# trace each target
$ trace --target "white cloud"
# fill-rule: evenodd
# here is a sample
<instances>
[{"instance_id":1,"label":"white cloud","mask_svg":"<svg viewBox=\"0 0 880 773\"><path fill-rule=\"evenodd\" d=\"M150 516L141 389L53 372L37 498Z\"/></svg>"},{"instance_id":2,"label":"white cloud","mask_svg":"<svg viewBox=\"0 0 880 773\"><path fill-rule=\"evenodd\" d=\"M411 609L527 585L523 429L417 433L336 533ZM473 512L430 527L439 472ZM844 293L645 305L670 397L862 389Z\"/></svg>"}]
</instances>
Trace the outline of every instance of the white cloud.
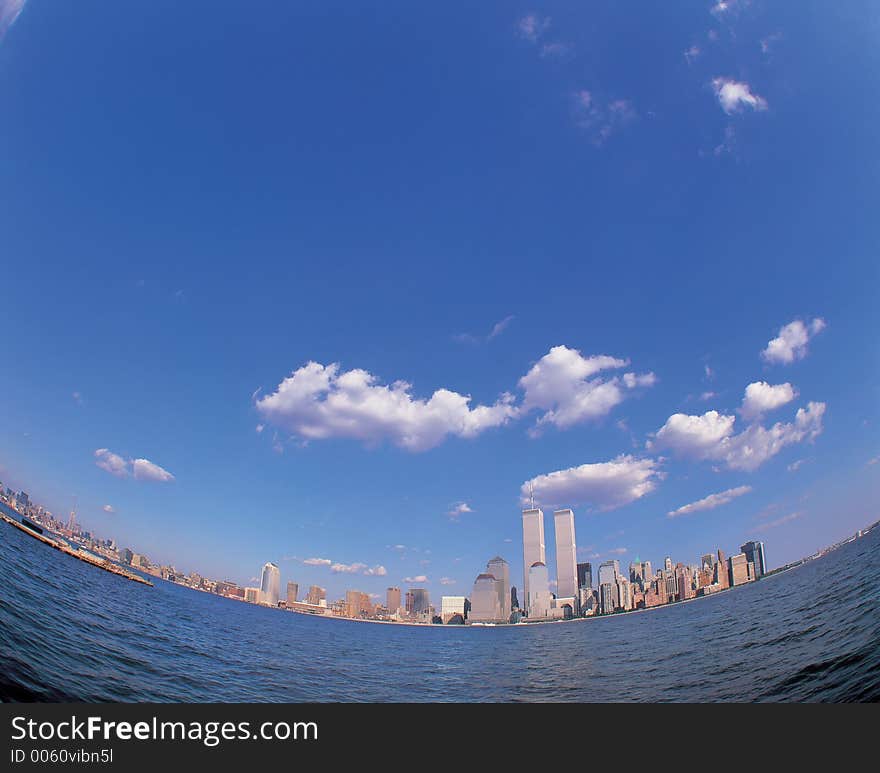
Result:
<instances>
[{"instance_id":1,"label":"white cloud","mask_svg":"<svg viewBox=\"0 0 880 773\"><path fill-rule=\"evenodd\" d=\"M488 339L490 340L501 334L509 325L514 319L514 315L508 315L508 316L496 323L488 335Z\"/></svg>"},{"instance_id":2,"label":"white cloud","mask_svg":"<svg viewBox=\"0 0 880 773\"><path fill-rule=\"evenodd\" d=\"M759 96L752 93L749 85L743 82L739 82L726 78L718 77L711 82L716 96L724 112L728 114L741 111L745 106L757 111L764 110L768 107L766 100Z\"/></svg>"},{"instance_id":3,"label":"white cloud","mask_svg":"<svg viewBox=\"0 0 880 773\"><path fill-rule=\"evenodd\" d=\"M100 468L110 473L119 477L127 477L129 473L128 462L122 457L110 451L106 448L96 449L93 455L97 458L96 465Z\"/></svg>"},{"instance_id":4,"label":"white cloud","mask_svg":"<svg viewBox=\"0 0 880 773\"><path fill-rule=\"evenodd\" d=\"M452 507L446 514L453 520L457 520L460 515L473 512L472 508L465 502L459 502Z\"/></svg>"},{"instance_id":5,"label":"white cloud","mask_svg":"<svg viewBox=\"0 0 880 773\"><path fill-rule=\"evenodd\" d=\"M872 466L877 464L880 463L880 456L876 456L868 460L868 461L865 466Z\"/></svg>"},{"instance_id":6,"label":"white cloud","mask_svg":"<svg viewBox=\"0 0 880 773\"><path fill-rule=\"evenodd\" d=\"M712 494L692 503L683 506L667 513L670 518L706 510L710 510L728 503L734 499L752 491L751 486L741 486Z\"/></svg>"},{"instance_id":7,"label":"white cloud","mask_svg":"<svg viewBox=\"0 0 880 773\"><path fill-rule=\"evenodd\" d=\"M126 459L106 448L102 448L95 451L96 465L100 468L118 477L132 477L137 480L144 480L156 482L168 482L174 480L174 476L168 471L146 459L141 458L135 459Z\"/></svg>"},{"instance_id":8,"label":"white cloud","mask_svg":"<svg viewBox=\"0 0 880 773\"><path fill-rule=\"evenodd\" d=\"M651 446L666 447L681 455L702 459L722 461L729 469L752 471L774 456L786 446L814 439L822 432L822 420L827 405L820 402L809 402L806 409L802 408L797 411L794 421L789 423L779 422L767 428L755 423L739 434L734 434L735 417L722 415L715 411L710 411L700 416L673 414L657 433Z\"/></svg>"},{"instance_id":9,"label":"white cloud","mask_svg":"<svg viewBox=\"0 0 880 773\"><path fill-rule=\"evenodd\" d=\"M112 514L116 512L114 508L111 505L107 504L102 507L103 511L107 513Z\"/></svg>"},{"instance_id":10,"label":"white cloud","mask_svg":"<svg viewBox=\"0 0 880 773\"><path fill-rule=\"evenodd\" d=\"M537 500L547 505L584 505L597 510L612 510L641 498L655 489L657 480L663 477L654 459L637 459L628 455L621 455L611 461L583 465L540 475L524 483L521 488L521 497L524 504L529 502L531 490Z\"/></svg>"},{"instance_id":11,"label":"white cloud","mask_svg":"<svg viewBox=\"0 0 880 773\"><path fill-rule=\"evenodd\" d=\"M555 346L534 365L518 383L525 393L522 408L523 413L536 409L543 411L534 428L537 433L543 425L551 424L560 429L566 429L576 424L605 416L615 406L624 400L626 390L652 385L656 380L653 373L639 374L629 373L607 379L596 375L603 370L624 368L630 361L605 355L583 356L579 351L563 346Z\"/></svg>"},{"instance_id":12,"label":"white cloud","mask_svg":"<svg viewBox=\"0 0 880 773\"><path fill-rule=\"evenodd\" d=\"M303 564L308 566L329 567L332 572L338 574L360 574L366 576L385 576L387 572L386 568L380 564L372 567L362 562L357 562L350 564L346 564L339 562L335 562L329 559L313 557L302 560Z\"/></svg>"},{"instance_id":13,"label":"white cloud","mask_svg":"<svg viewBox=\"0 0 880 773\"><path fill-rule=\"evenodd\" d=\"M806 460L804 459L800 459L793 462L786 467L789 472L794 472L798 470L802 466Z\"/></svg>"},{"instance_id":14,"label":"white cloud","mask_svg":"<svg viewBox=\"0 0 880 773\"><path fill-rule=\"evenodd\" d=\"M457 584L457 580L447 577L442 577L440 580L440 584L446 586Z\"/></svg>"},{"instance_id":15,"label":"white cloud","mask_svg":"<svg viewBox=\"0 0 880 773\"><path fill-rule=\"evenodd\" d=\"M333 563L330 559L318 558L308 558L303 560L303 564L311 566L329 566Z\"/></svg>"},{"instance_id":16,"label":"white cloud","mask_svg":"<svg viewBox=\"0 0 880 773\"><path fill-rule=\"evenodd\" d=\"M412 397L410 384L399 380L389 385L378 384L375 376L361 369L340 372L338 362L326 366L310 361L281 382L275 392L256 401L256 408L264 418L306 440L342 437L358 439L368 444L377 444L385 440L412 451L424 451L437 445L450 435L466 438L475 437L487 429L505 424L517 415L512 396L505 393L494 405L470 407L470 397L440 388L428 400Z\"/></svg>"},{"instance_id":17,"label":"white cloud","mask_svg":"<svg viewBox=\"0 0 880 773\"><path fill-rule=\"evenodd\" d=\"M796 360L803 359L807 353L807 343L827 326L823 318L815 318L807 326L802 320L795 320L781 328L777 337L769 341L766 348L761 353L762 358L769 363L779 363L788 364Z\"/></svg>"},{"instance_id":18,"label":"white cloud","mask_svg":"<svg viewBox=\"0 0 880 773\"><path fill-rule=\"evenodd\" d=\"M707 401L714 398L718 396L716 392L712 391L706 391L700 394L700 401Z\"/></svg>"},{"instance_id":19,"label":"white cloud","mask_svg":"<svg viewBox=\"0 0 880 773\"><path fill-rule=\"evenodd\" d=\"M403 578L403 583L410 583L421 584L429 582L428 577L424 575L418 575L413 577L407 577Z\"/></svg>"},{"instance_id":20,"label":"white cloud","mask_svg":"<svg viewBox=\"0 0 880 773\"><path fill-rule=\"evenodd\" d=\"M16 20L25 6L25 0L0 0L0 39L1 41L6 32Z\"/></svg>"},{"instance_id":21,"label":"white cloud","mask_svg":"<svg viewBox=\"0 0 880 773\"><path fill-rule=\"evenodd\" d=\"M689 47L684 53L685 58L689 64L693 63L701 54L701 50L698 46L694 44Z\"/></svg>"},{"instance_id":22,"label":"white cloud","mask_svg":"<svg viewBox=\"0 0 880 773\"><path fill-rule=\"evenodd\" d=\"M743 418L749 421L760 419L763 414L776 409L794 400L798 395L797 390L788 382L774 386L762 381L750 383L746 388L742 404L739 411Z\"/></svg>"},{"instance_id":23,"label":"white cloud","mask_svg":"<svg viewBox=\"0 0 880 773\"><path fill-rule=\"evenodd\" d=\"M534 43L549 26L551 21L549 17L541 17L534 13L530 13L520 18L517 25L519 36Z\"/></svg>"},{"instance_id":24,"label":"white cloud","mask_svg":"<svg viewBox=\"0 0 880 773\"><path fill-rule=\"evenodd\" d=\"M131 461L133 478L140 480L145 480L159 482L168 482L174 480L174 476L168 471L146 459L142 458L138 458Z\"/></svg>"}]
</instances>

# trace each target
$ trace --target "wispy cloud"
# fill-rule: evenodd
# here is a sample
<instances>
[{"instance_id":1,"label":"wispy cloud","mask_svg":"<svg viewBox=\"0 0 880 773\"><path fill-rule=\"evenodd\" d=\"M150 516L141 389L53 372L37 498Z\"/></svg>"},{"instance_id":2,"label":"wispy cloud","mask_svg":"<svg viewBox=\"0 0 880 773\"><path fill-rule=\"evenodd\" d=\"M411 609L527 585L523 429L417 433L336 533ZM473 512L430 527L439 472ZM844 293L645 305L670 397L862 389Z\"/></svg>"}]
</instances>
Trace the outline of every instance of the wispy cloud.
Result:
<instances>
[{"instance_id":1,"label":"wispy cloud","mask_svg":"<svg viewBox=\"0 0 880 773\"><path fill-rule=\"evenodd\" d=\"M672 518L697 512L714 509L718 507L729 503L734 499L751 492L752 490L751 486L741 486L709 495L701 499L686 505L680 507L667 513L668 518Z\"/></svg>"},{"instance_id":2,"label":"wispy cloud","mask_svg":"<svg viewBox=\"0 0 880 773\"><path fill-rule=\"evenodd\" d=\"M329 567L331 571L336 574L357 574L365 576L385 576L387 572L386 568L381 565L370 566L366 563L358 562L347 564L339 562L335 562L326 558L312 557L310 558L302 559L301 563L307 566L325 567ZM297 560L294 556L290 558Z\"/></svg>"},{"instance_id":3,"label":"wispy cloud","mask_svg":"<svg viewBox=\"0 0 880 773\"><path fill-rule=\"evenodd\" d=\"M2 40L6 32L15 22L21 13L25 5L25 0L0 0L0 40Z\"/></svg>"},{"instance_id":4,"label":"wispy cloud","mask_svg":"<svg viewBox=\"0 0 880 773\"><path fill-rule=\"evenodd\" d=\"M576 124L587 132L595 145L602 145L613 134L632 123L637 117L637 113L631 102L625 99L601 100L591 91L583 89L572 94L573 109Z\"/></svg>"},{"instance_id":5,"label":"wispy cloud","mask_svg":"<svg viewBox=\"0 0 880 773\"><path fill-rule=\"evenodd\" d=\"M520 37L531 42L536 42L550 26L551 22L550 17L543 17L535 13L528 13L519 19L517 23L517 32Z\"/></svg>"},{"instance_id":6,"label":"wispy cloud","mask_svg":"<svg viewBox=\"0 0 880 773\"><path fill-rule=\"evenodd\" d=\"M463 333L453 336L454 340L464 343L477 344L488 343L503 333L515 318L515 315L508 315L493 325L492 329L485 336L468 333Z\"/></svg>"},{"instance_id":7,"label":"wispy cloud","mask_svg":"<svg viewBox=\"0 0 880 773\"><path fill-rule=\"evenodd\" d=\"M457 521L462 514L467 514L473 512L472 508L465 502L458 502L446 513L452 521Z\"/></svg>"},{"instance_id":8,"label":"wispy cloud","mask_svg":"<svg viewBox=\"0 0 880 773\"><path fill-rule=\"evenodd\" d=\"M116 512L114 508L111 505L108 504L104 505L102 509L105 513L112 514Z\"/></svg>"},{"instance_id":9,"label":"wispy cloud","mask_svg":"<svg viewBox=\"0 0 880 773\"><path fill-rule=\"evenodd\" d=\"M425 575L417 575L415 576L407 577L403 578L403 583L418 584L425 584L429 583L429 578Z\"/></svg>"},{"instance_id":10,"label":"wispy cloud","mask_svg":"<svg viewBox=\"0 0 880 773\"><path fill-rule=\"evenodd\" d=\"M804 514L803 511L796 511L774 520L762 524L754 528L754 531L761 533L773 528L781 526L791 522L799 518Z\"/></svg>"},{"instance_id":11,"label":"wispy cloud","mask_svg":"<svg viewBox=\"0 0 880 773\"><path fill-rule=\"evenodd\" d=\"M712 82L712 86L721 108L728 114L740 112L747 107L758 112L767 109L767 102L763 97L752 93L749 84L724 77L717 77Z\"/></svg>"}]
</instances>

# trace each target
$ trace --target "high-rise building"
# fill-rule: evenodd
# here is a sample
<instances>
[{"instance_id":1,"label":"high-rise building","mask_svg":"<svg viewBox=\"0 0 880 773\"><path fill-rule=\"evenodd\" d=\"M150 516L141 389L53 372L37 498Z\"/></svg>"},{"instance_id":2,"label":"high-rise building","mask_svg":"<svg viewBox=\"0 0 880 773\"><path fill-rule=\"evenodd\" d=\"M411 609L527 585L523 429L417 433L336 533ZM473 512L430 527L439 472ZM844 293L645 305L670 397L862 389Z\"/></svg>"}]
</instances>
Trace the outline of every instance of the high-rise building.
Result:
<instances>
[{"instance_id":1,"label":"high-rise building","mask_svg":"<svg viewBox=\"0 0 880 773\"><path fill-rule=\"evenodd\" d=\"M643 576L645 583L649 582L654 577L652 565L650 561L644 561L643 564Z\"/></svg>"},{"instance_id":2,"label":"high-rise building","mask_svg":"<svg viewBox=\"0 0 880 773\"><path fill-rule=\"evenodd\" d=\"M345 607L345 615L349 617L356 618L367 616L372 613L372 606L368 595L358 590L346 590Z\"/></svg>"},{"instance_id":3,"label":"high-rise building","mask_svg":"<svg viewBox=\"0 0 880 773\"><path fill-rule=\"evenodd\" d=\"M498 593L498 581L491 573L482 573L476 577L471 596L471 606L469 618L471 622L499 622L504 620Z\"/></svg>"},{"instance_id":4,"label":"high-rise building","mask_svg":"<svg viewBox=\"0 0 880 773\"><path fill-rule=\"evenodd\" d=\"M572 509L562 509L554 512L554 520L557 578L557 597L562 598L576 598L578 593L575 528L574 521L574 515Z\"/></svg>"},{"instance_id":5,"label":"high-rise building","mask_svg":"<svg viewBox=\"0 0 880 773\"><path fill-rule=\"evenodd\" d=\"M664 567L665 571L672 571L673 569L673 563L671 557L667 556L664 561Z\"/></svg>"},{"instance_id":6,"label":"high-rise building","mask_svg":"<svg viewBox=\"0 0 880 773\"><path fill-rule=\"evenodd\" d=\"M632 610L632 603L631 584L629 580L622 576L617 578L617 598L619 607L625 610Z\"/></svg>"},{"instance_id":7,"label":"high-rise building","mask_svg":"<svg viewBox=\"0 0 880 773\"><path fill-rule=\"evenodd\" d=\"M701 570L711 570L714 564L714 558L713 554L709 553L705 554L701 557L700 566Z\"/></svg>"},{"instance_id":8,"label":"high-rise building","mask_svg":"<svg viewBox=\"0 0 880 773\"><path fill-rule=\"evenodd\" d=\"M515 586L511 586L510 599L511 609L518 609L520 606L519 601L517 595L517 589Z\"/></svg>"},{"instance_id":9,"label":"high-rise building","mask_svg":"<svg viewBox=\"0 0 880 773\"><path fill-rule=\"evenodd\" d=\"M499 556L496 556L487 563L487 574L491 575L495 578L497 587L497 593L499 598L500 618L506 621L509 618L511 609L510 604L510 571L508 562Z\"/></svg>"},{"instance_id":10,"label":"high-rise building","mask_svg":"<svg viewBox=\"0 0 880 773\"><path fill-rule=\"evenodd\" d=\"M262 571L260 588L261 594L261 602L270 606L277 606L280 596L280 571L277 565L271 562L267 562L263 567Z\"/></svg>"},{"instance_id":11,"label":"high-rise building","mask_svg":"<svg viewBox=\"0 0 880 773\"><path fill-rule=\"evenodd\" d=\"M441 596L441 620L443 624L447 624L457 616L460 617L460 621L456 619L456 622L464 622L467 615L467 598L463 596Z\"/></svg>"},{"instance_id":12,"label":"high-rise building","mask_svg":"<svg viewBox=\"0 0 880 773\"><path fill-rule=\"evenodd\" d=\"M599 585L605 584L607 583L616 584L617 579L620 575L619 561L616 559L612 559L604 562L600 564L598 572L598 581Z\"/></svg>"},{"instance_id":13,"label":"high-rise building","mask_svg":"<svg viewBox=\"0 0 880 773\"><path fill-rule=\"evenodd\" d=\"M729 562L729 571L730 585L733 586L741 585L755 578L753 576L754 569L750 570L750 564L744 552L730 557Z\"/></svg>"},{"instance_id":14,"label":"high-rise building","mask_svg":"<svg viewBox=\"0 0 880 773\"><path fill-rule=\"evenodd\" d=\"M764 551L764 543L759 541L750 541L742 545L740 549L743 554L745 554L748 561L754 564L754 574L756 579L766 574L766 567Z\"/></svg>"},{"instance_id":15,"label":"high-rise building","mask_svg":"<svg viewBox=\"0 0 880 773\"><path fill-rule=\"evenodd\" d=\"M592 589L592 567L590 562L577 563L577 577L579 590L585 588Z\"/></svg>"},{"instance_id":16,"label":"high-rise building","mask_svg":"<svg viewBox=\"0 0 880 773\"><path fill-rule=\"evenodd\" d=\"M298 596L298 583L290 581L287 584L287 592L286 597L287 605L290 606L296 603Z\"/></svg>"},{"instance_id":17,"label":"high-rise building","mask_svg":"<svg viewBox=\"0 0 880 773\"><path fill-rule=\"evenodd\" d=\"M429 593L426 589L420 588L411 588L406 595L412 599L412 607L411 614L418 615L430 613L430 606Z\"/></svg>"},{"instance_id":18,"label":"high-rise building","mask_svg":"<svg viewBox=\"0 0 880 773\"><path fill-rule=\"evenodd\" d=\"M245 591L245 600L250 603L259 603L261 594L259 588L249 587L244 589Z\"/></svg>"},{"instance_id":19,"label":"high-rise building","mask_svg":"<svg viewBox=\"0 0 880 773\"><path fill-rule=\"evenodd\" d=\"M546 563L544 533L544 514L539 508L522 510L524 573L523 571L524 587L524 598L527 612L531 614L529 606L531 602L530 585L530 571L534 564L539 563L543 565Z\"/></svg>"},{"instance_id":20,"label":"high-rise building","mask_svg":"<svg viewBox=\"0 0 880 773\"><path fill-rule=\"evenodd\" d=\"M609 614L617 608L618 604L618 589L616 581L614 582L608 582L600 583L599 588L599 601L602 614Z\"/></svg>"},{"instance_id":21,"label":"high-rise building","mask_svg":"<svg viewBox=\"0 0 880 773\"><path fill-rule=\"evenodd\" d=\"M536 562L529 568L528 577L528 615L532 618L542 618L549 617L552 604L552 595L549 588L549 575L545 562Z\"/></svg>"},{"instance_id":22,"label":"high-rise building","mask_svg":"<svg viewBox=\"0 0 880 773\"><path fill-rule=\"evenodd\" d=\"M386 607L391 614L397 613L401 607L401 591L399 587L388 587L386 593Z\"/></svg>"},{"instance_id":23,"label":"high-rise building","mask_svg":"<svg viewBox=\"0 0 880 773\"><path fill-rule=\"evenodd\" d=\"M309 589L307 596L307 603L316 606L322 605L322 601L326 605L326 591L322 586L312 585Z\"/></svg>"}]
</instances>

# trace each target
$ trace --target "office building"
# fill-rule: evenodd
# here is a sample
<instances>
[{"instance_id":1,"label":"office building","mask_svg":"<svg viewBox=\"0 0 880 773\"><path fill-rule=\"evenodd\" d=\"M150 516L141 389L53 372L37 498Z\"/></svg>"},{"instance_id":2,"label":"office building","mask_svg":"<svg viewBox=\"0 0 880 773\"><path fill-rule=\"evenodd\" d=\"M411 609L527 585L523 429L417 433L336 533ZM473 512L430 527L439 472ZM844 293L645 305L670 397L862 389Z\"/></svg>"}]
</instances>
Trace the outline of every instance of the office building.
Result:
<instances>
[{"instance_id":1,"label":"office building","mask_svg":"<svg viewBox=\"0 0 880 773\"><path fill-rule=\"evenodd\" d=\"M549 575L545 562L536 562L529 568L528 577L528 598L527 602L528 614L529 618L544 618L549 617L553 599L549 587Z\"/></svg>"},{"instance_id":2,"label":"office building","mask_svg":"<svg viewBox=\"0 0 880 773\"><path fill-rule=\"evenodd\" d=\"M260 588L261 594L261 602L270 606L277 606L280 596L280 571L277 565L271 562L267 562L263 567L262 571Z\"/></svg>"},{"instance_id":3,"label":"office building","mask_svg":"<svg viewBox=\"0 0 880 773\"><path fill-rule=\"evenodd\" d=\"M755 579L762 577L767 572L764 551L764 543L757 541L750 541L741 546L741 551L746 557L748 561L754 564L754 575Z\"/></svg>"},{"instance_id":4,"label":"office building","mask_svg":"<svg viewBox=\"0 0 880 773\"><path fill-rule=\"evenodd\" d=\"M399 612L401 608L401 591L399 587L388 587L386 593L386 607L391 614L395 614Z\"/></svg>"},{"instance_id":5,"label":"office building","mask_svg":"<svg viewBox=\"0 0 880 773\"><path fill-rule=\"evenodd\" d=\"M618 607L617 600L618 591L616 581L614 582L608 582L600 583L599 590L599 601L602 614L610 614Z\"/></svg>"},{"instance_id":6,"label":"office building","mask_svg":"<svg viewBox=\"0 0 880 773\"><path fill-rule=\"evenodd\" d=\"M309 589L307 596L307 603L314 606L320 606L318 605L326 606L326 590L322 587L313 584Z\"/></svg>"},{"instance_id":7,"label":"office building","mask_svg":"<svg viewBox=\"0 0 880 773\"><path fill-rule=\"evenodd\" d=\"M487 568L486 573L492 575L496 581L497 593L499 598L500 618L506 621L509 618L511 610L510 603L510 571L508 562L499 556L496 556L487 563Z\"/></svg>"},{"instance_id":8,"label":"office building","mask_svg":"<svg viewBox=\"0 0 880 773\"><path fill-rule=\"evenodd\" d=\"M607 583L616 584L617 579L620 575L619 561L615 559L606 561L600 564L598 572L598 581L599 585L605 584Z\"/></svg>"},{"instance_id":9,"label":"office building","mask_svg":"<svg viewBox=\"0 0 880 773\"><path fill-rule=\"evenodd\" d=\"M467 608L468 602L467 598L463 596L441 596L441 620L443 624L447 624L451 622L459 622L464 623L468 614Z\"/></svg>"},{"instance_id":10,"label":"office building","mask_svg":"<svg viewBox=\"0 0 880 773\"><path fill-rule=\"evenodd\" d=\"M748 560L744 552L730 557L729 562L729 573L730 585L733 587L744 584L754 579L754 566Z\"/></svg>"},{"instance_id":11,"label":"office building","mask_svg":"<svg viewBox=\"0 0 880 773\"><path fill-rule=\"evenodd\" d=\"M408 600L411 599L411 614L416 615L421 615L428 614L430 610L429 592L425 589L421 588L411 588L407 593Z\"/></svg>"},{"instance_id":12,"label":"office building","mask_svg":"<svg viewBox=\"0 0 880 773\"><path fill-rule=\"evenodd\" d=\"M476 577L471 596L471 606L469 618L471 622L502 622L506 619L503 615L498 592L498 581L492 574L482 573Z\"/></svg>"},{"instance_id":13,"label":"office building","mask_svg":"<svg viewBox=\"0 0 880 773\"><path fill-rule=\"evenodd\" d=\"M545 566L544 515L540 509L533 508L522 511L523 540L524 580L524 597L527 613L531 614L529 606L531 602L530 585L530 570L537 562Z\"/></svg>"},{"instance_id":14,"label":"office building","mask_svg":"<svg viewBox=\"0 0 880 773\"><path fill-rule=\"evenodd\" d=\"M577 563L577 571L578 589L592 589L592 567L590 562Z\"/></svg>"},{"instance_id":15,"label":"office building","mask_svg":"<svg viewBox=\"0 0 880 773\"><path fill-rule=\"evenodd\" d=\"M252 603L260 603L260 588L248 587L245 590L245 601Z\"/></svg>"},{"instance_id":16,"label":"office building","mask_svg":"<svg viewBox=\"0 0 880 773\"><path fill-rule=\"evenodd\" d=\"M287 592L286 597L287 605L290 606L297 602L298 594L298 583L290 581L287 584Z\"/></svg>"},{"instance_id":17,"label":"office building","mask_svg":"<svg viewBox=\"0 0 880 773\"><path fill-rule=\"evenodd\" d=\"M561 598L577 598L578 591L575 528L573 511L569 509L562 509L554 512L554 521L557 579L557 596Z\"/></svg>"},{"instance_id":18,"label":"office building","mask_svg":"<svg viewBox=\"0 0 880 773\"><path fill-rule=\"evenodd\" d=\"M512 610L521 608L520 606L517 594L517 590L515 586L511 586L510 600L511 608Z\"/></svg>"}]
</instances>

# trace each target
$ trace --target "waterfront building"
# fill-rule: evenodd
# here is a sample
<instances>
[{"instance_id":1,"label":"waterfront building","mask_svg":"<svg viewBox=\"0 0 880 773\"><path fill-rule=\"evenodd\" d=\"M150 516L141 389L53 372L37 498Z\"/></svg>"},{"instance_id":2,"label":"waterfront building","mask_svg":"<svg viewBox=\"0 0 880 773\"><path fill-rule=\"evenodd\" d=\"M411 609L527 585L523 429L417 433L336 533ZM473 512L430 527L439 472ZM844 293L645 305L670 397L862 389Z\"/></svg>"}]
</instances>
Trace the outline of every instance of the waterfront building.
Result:
<instances>
[{"instance_id":1,"label":"waterfront building","mask_svg":"<svg viewBox=\"0 0 880 773\"><path fill-rule=\"evenodd\" d=\"M252 603L260 603L260 589L253 587L248 587L244 589L245 591L245 601Z\"/></svg>"},{"instance_id":2,"label":"waterfront building","mask_svg":"<svg viewBox=\"0 0 880 773\"><path fill-rule=\"evenodd\" d=\"M730 557L729 562L730 585L733 587L744 584L754 579L754 565L750 564L744 552Z\"/></svg>"},{"instance_id":3,"label":"waterfront building","mask_svg":"<svg viewBox=\"0 0 880 773\"><path fill-rule=\"evenodd\" d=\"M714 563L714 559L713 554L709 553L702 556L700 564L701 570L712 570Z\"/></svg>"},{"instance_id":4,"label":"waterfront building","mask_svg":"<svg viewBox=\"0 0 880 773\"><path fill-rule=\"evenodd\" d=\"M129 548L125 548L123 552L121 557L124 564L130 565L132 562L134 554Z\"/></svg>"},{"instance_id":5,"label":"waterfront building","mask_svg":"<svg viewBox=\"0 0 880 773\"><path fill-rule=\"evenodd\" d=\"M287 586L287 592L286 597L287 605L290 606L296 603L298 596L298 583L290 581L288 581Z\"/></svg>"},{"instance_id":6,"label":"waterfront building","mask_svg":"<svg viewBox=\"0 0 880 773\"><path fill-rule=\"evenodd\" d=\"M629 576L630 582L635 583L641 582L643 578L643 566L637 557L634 562L631 563L629 569Z\"/></svg>"},{"instance_id":7,"label":"waterfront building","mask_svg":"<svg viewBox=\"0 0 880 773\"><path fill-rule=\"evenodd\" d=\"M590 562L577 563L577 573L578 589L592 589L592 567Z\"/></svg>"},{"instance_id":8,"label":"waterfront building","mask_svg":"<svg viewBox=\"0 0 880 773\"><path fill-rule=\"evenodd\" d=\"M388 587L386 593L386 606L388 610L392 615L399 614L401 607L401 591L399 587Z\"/></svg>"},{"instance_id":9,"label":"waterfront building","mask_svg":"<svg viewBox=\"0 0 880 773\"><path fill-rule=\"evenodd\" d=\"M748 561L754 564L754 573L755 579L762 577L766 572L766 566L764 552L764 543L759 541L750 541L742 545L740 549L743 554L745 554Z\"/></svg>"},{"instance_id":10,"label":"waterfront building","mask_svg":"<svg viewBox=\"0 0 880 773\"><path fill-rule=\"evenodd\" d=\"M467 616L467 598L463 596L441 596L441 619L443 624L447 624L459 615L463 622Z\"/></svg>"},{"instance_id":11,"label":"waterfront building","mask_svg":"<svg viewBox=\"0 0 880 773\"><path fill-rule=\"evenodd\" d=\"M421 588L411 588L407 593L408 601L411 596L411 603L412 605L411 614L416 615L421 615L430 613L430 607L429 594L428 590Z\"/></svg>"},{"instance_id":12,"label":"waterfront building","mask_svg":"<svg viewBox=\"0 0 880 773\"><path fill-rule=\"evenodd\" d=\"M492 575L496 581L497 593L499 600L500 618L506 621L509 619L511 609L510 604L510 571L508 562L499 556L496 556L487 563L487 568L486 573Z\"/></svg>"},{"instance_id":13,"label":"waterfront building","mask_svg":"<svg viewBox=\"0 0 880 773\"><path fill-rule=\"evenodd\" d=\"M524 593L527 613L530 613L530 605L532 596L530 592L530 570L535 563L545 564L544 517L542 510L535 508L522 510L524 578Z\"/></svg>"},{"instance_id":14,"label":"waterfront building","mask_svg":"<svg viewBox=\"0 0 880 773\"><path fill-rule=\"evenodd\" d=\"M617 597L618 601L617 605L624 610L632 610L631 582L622 576L617 578Z\"/></svg>"},{"instance_id":15,"label":"waterfront building","mask_svg":"<svg viewBox=\"0 0 880 773\"><path fill-rule=\"evenodd\" d=\"M600 607L603 614L609 614L617 608L617 586L615 582L600 583L599 590L599 595Z\"/></svg>"},{"instance_id":16,"label":"waterfront building","mask_svg":"<svg viewBox=\"0 0 880 773\"><path fill-rule=\"evenodd\" d=\"M503 614L498 593L498 581L491 573L482 573L476 577L471 596L471 608L469 618L471 622L496 622L507 621Z\"/></svg>"},{"instance_id":17,"label":"waterfront building","mask_svg":"<svg viewBox=\"0 0 880 773\"><path fill-rule=\"evenodd\" d=\"M277 565L271 562L267 562L262 568L261 583L260 587L261 595L261 602L270 606L277 606L280 596L280 571Z\"/></svg>"},{"instance_id":18,"label":"waterfront building","mask_svg":"<svg viewBox=\"0 0 880 773\"><path fill-rule=\"evenodd\" d=\"M517 588L514 586L512 586L510 596L511 609L514 610L521 608L519 602L517 595Z\"/></svg>"},{"instance_id":19,"label":"waterfront building","mask_svg":"<svg viewBox=\"0 0 880 773\"><path fill-rule=\"evenodd\" d=\"M554 512L554 521L557 579L557 596L564 598L576 598L578 589L574 515L572 509L562 509Z\"/></svg>"},{"instance_id":20,"label":"waterfront building","mask_svg":"<svg viewBox=\"0 0 880 773\"><path fill-rule=\"evenodd\" d=\"M605 584L607 583L616 584L617 579L620 575L619 561L615 559L603 562L599 567L598 574L598 581L599 585Z\"/></svg>"},{"instance_id":21,"label":"waterfront building","mask_svg":"<svg viewBox=\"0 0 880 773\"><path fill-rule=\"evenodd\" d=\"M326 590L322 587L315 585L311 585L307 595L307 603L314 606L322 605L326 606Z\"/></svg>"},{"instance_id":22,"label":"waterfront building","mask_svg":"<svg viewBox=\"0 0 880 773\"><path fill-rule=\"evenodd\" d=\"M643 576L646 583L650 582L654 576L651 562L646 560L643 564Z\"/></svg>"},{"instance_id":23,"label":"waterfront building","mask_svg":"<svg viewBox=\"0 0 880 773\"><path fill-rule=\"evenodd\" d=\"M549 587L549 574L545 563L539 561L532 564L528 573L528 597L527 602L528 614L529 618L544 618L549 617L553 599Z\"/></svg>"},{"instance_id":24,"label":"waterfront building","mask_svg":"<svg viewBox=\"0 0 880 773\"><path fill-rule=\"evenodd\" d=\"M672 571L673 567L673 565L671 557L667 556L664 561L664 568L667 572Z\"/></svg>"}]
</instances>

